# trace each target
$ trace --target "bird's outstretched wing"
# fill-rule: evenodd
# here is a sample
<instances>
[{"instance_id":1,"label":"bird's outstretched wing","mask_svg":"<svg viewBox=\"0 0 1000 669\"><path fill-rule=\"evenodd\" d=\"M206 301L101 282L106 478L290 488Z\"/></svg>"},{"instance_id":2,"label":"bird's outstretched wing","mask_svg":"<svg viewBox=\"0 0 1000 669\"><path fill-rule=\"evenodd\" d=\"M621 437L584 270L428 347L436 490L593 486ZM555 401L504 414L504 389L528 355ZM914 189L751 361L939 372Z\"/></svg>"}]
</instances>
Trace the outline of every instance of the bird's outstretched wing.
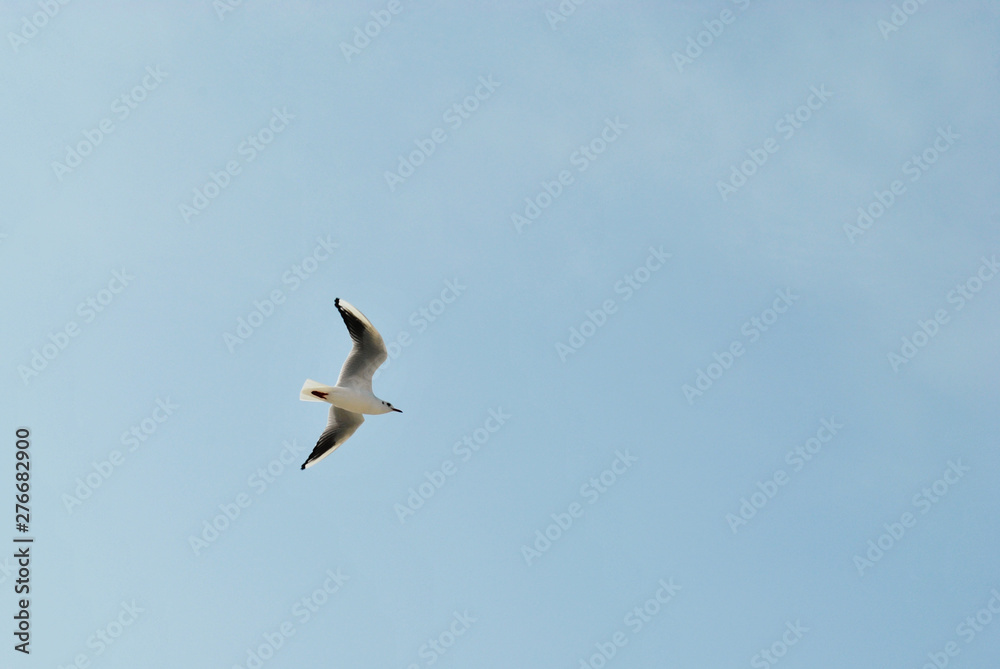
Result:
<instances>
[{"instance_id":1,"label":"bird's outstretched wing","mask_svg":"<svg viewBox=\"0 0 1000 669\"><path fill-rule=\"evenodd\" d=\"M349 438L365 420L362 414L351 412L335 406L330 406L328 424L308 458L301 466L303 470L314 465L331 453Z\"/></svg>"},{"instance_id":2,"label":"bird's outstretched wing","mask_svg":"<svg viewBox=\"0 0 1000 669\"><path fill-rule=\"evenodd\" d=\"M353 347L341 370L337 385L372 392L372 377L375 371L387 358L386 348L382 337L369 320L357 309L346 301L336 298L335 304L345 323L353 342Z\"/></svg>"}]
</instances>

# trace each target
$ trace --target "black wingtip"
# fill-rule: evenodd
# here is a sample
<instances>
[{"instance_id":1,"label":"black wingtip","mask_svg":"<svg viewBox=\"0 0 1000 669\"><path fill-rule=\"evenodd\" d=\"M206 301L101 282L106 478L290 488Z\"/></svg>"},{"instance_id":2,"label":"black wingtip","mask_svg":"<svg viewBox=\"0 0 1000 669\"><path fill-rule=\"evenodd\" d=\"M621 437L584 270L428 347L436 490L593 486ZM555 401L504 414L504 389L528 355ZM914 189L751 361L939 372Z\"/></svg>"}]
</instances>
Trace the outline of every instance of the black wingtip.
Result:
<instances>
[{"instance_id":1,"label":"black wingtip","mask_svg":"<svg viewBox=\"0 0 1000 669\"><path fill-rule=\"evenodd\" d=\"M335 298L335 308L336 306L339 310L339 297Z\"/></svg>"},{"instance_id":2,"label":"black wingtip","mask_svg":"<svg viewBox=\"0 0 1000 669\"><path fill-rule=\"evenodd\" d=\"M301 470L305 470L306 468L306 467L305 463L303 463L300 468Z\"/></svg>"}]
</instances>

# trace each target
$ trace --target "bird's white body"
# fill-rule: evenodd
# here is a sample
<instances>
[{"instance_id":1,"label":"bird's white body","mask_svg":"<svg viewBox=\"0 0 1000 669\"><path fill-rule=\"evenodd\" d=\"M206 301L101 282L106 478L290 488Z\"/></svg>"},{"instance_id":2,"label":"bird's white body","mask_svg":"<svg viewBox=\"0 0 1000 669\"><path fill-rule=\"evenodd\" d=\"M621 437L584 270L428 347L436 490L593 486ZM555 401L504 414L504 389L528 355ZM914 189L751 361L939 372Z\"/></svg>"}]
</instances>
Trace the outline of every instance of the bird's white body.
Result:
<instances>
[{"instance_id":1,"label":"bird's white body","mask_svg":"<svg viewBox=\"0 0 1000 669\"><path fill-rule=\"evenodd\" d=\"M348 387L326 386L308 378L300 392L300 399L304 401L316 401L325 402L354 413L374 415L384 414L393 411L385 402L370 392Z\"/></svg>"}]
</instances>

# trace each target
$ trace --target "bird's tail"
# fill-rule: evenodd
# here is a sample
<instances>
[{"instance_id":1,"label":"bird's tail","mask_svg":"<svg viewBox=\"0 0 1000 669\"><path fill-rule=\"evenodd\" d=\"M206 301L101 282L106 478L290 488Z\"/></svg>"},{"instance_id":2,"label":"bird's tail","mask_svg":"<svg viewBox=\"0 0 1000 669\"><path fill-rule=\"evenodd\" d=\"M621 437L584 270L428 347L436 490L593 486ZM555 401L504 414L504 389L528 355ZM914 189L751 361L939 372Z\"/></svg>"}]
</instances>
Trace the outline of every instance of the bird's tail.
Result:
<instances>
[{"instance_id":1,"label":"bird's tail","mask_svg":"<svg viewBox=\"0 0 1000 669\"><path fill-rule=\"evenodd\" d=\"M300 400L305 401L314 401L319 402L328 401L327 397L332 390L332 387L321 384L311 379L307 379L304 384L300 392Z\"/></svg>"}]
</instances>

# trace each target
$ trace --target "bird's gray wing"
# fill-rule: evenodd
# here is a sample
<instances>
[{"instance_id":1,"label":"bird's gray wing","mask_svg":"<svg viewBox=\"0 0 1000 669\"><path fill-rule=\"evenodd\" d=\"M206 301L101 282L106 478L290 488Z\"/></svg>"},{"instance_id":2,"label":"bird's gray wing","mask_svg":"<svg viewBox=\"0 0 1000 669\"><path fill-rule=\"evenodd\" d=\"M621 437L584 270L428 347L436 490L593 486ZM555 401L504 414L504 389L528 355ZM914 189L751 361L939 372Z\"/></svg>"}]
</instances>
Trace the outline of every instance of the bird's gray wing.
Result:
<instances>
[{"instance_id":1,"label":"bird's gray wing","mask_svg":"<svg viewBox=\"0 0 1000 669\"><path fill-rule=\"evenodd\" d=\"M302 465L300 469L305 469L315 464L334 451L352 435L364 421L363 414L351 412L335 406L330 406L328 424L308 458Z\"/></svg>"},{"instance_id":2,"label":"bird's gray wing","mask_svg":"<svg viewBox=\"0 0 1000 669\"><path fill-rule=\"evenodd\" d=\"M382 337L371 323L361 312L344 300L337 298L335 304L343 319L353 342L353 347L341 370L337 385L372 392L372 377L375 371L387 358L386 348Z\"/></svg>"}]
</instances>

